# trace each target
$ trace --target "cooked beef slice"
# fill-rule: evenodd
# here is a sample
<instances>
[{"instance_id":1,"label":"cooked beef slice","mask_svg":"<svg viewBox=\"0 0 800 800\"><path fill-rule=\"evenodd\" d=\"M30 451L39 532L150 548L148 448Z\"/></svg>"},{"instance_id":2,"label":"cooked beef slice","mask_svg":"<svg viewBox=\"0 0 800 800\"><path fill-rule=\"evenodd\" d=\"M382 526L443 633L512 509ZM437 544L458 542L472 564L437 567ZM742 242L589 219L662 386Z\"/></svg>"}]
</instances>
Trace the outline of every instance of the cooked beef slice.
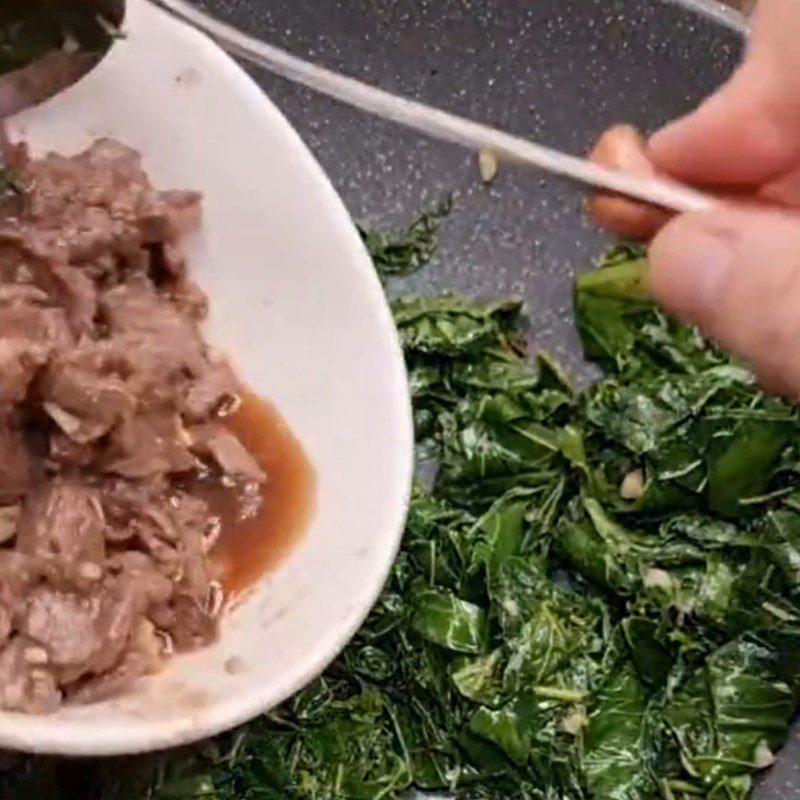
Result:
<instances>
[{"instance_id":1,"label":"cooked beef slice","mask_svg":"<svg viewBox=\"0 0 800 800\"><path fill-rule=\"evenodd\" d=\"M221 423L210 423L191 428L188 433L192 449L199 455L211 458L226 476L238 480L262 483L265 479L264 473L255 459L233 433Z\"/></svg>"},{"instance_id":2,"label":"cooked beef slice","mask_svg":"<svg viewBox=\"0 0 800 800\"><path fill-rule=\"evenodd\" d=\"M202 646L215 639L223 595L208 554L224 523L212 513L203 491L229 493L238 511L245 487L265 480L259 465L223 421L239 406L240 385L226 360L205 344L198 325L207 317L208 299L188 275L179 237L199 224L200 196L194 192L160 191L152 187L135 151L105 138L74 158L54 154L32 161L23 147L15 150L14 165L26 190L15 207L0 207L0 708L36 713L52 712L63 702L93 702L126 690L138 677L159 670L173 652Z\"/></svg>"},{"instance_id":3,"label":"cooked beef slice","mask_svg":"<svg viewBox=\"0 0 800 800\"><path fill-rule=\"evenodd\" d=\"M211 359L206 367L187 387L180 407L184 418L191 422L199 422L227 414L236 409L239 403L239 385L232 370L225 360L212 354Z\"/></svg>"},{"instance_id":4,"label":"cooked beef slice","mask_svg":"<svg viewBox=\"0 0 800 800\"><path fill-rule=\"evenodd\" d=\"M175 647L179 651L189 651L213 642L218 632L218 618L210 613L209 608L195 598L187 594L178 594L169 605L154 611L152 618L156 625L169 634Z\"/></svg>"},{"instance_id":5,"label":"cooked beef slice","mask_svg":"<svg viewBox=\"0 0 800 800\"><path fill-rule=\"evenodd\" d=\"M145 243L168 242L175 241L198 226L200 221L200 203L201 197L197 192L172 190L161 192L150 192L140 209L139 220L139 228Z\"/></svg>"},{"instance_id":6,"label":"cooked beef slice","mask_svg":"<svg viewBox=\"0 0 800 800\"><path fill-rule=\"evenodd\" d=\"M192 374L200 374L206 366L205 348L195 323L189 318L183 315L170 303L158 295L152 286L140 281L119 285L102 295L100 302L101 312L111 334L118 334L125 337L126 342L148 348L149 360L160 367L166 375L183 371Z\"/></svg>"},{"instance_id":7,"label":"cooked beef slice","mask_svg":"<svg viewBox=\"0 0 800 800\"><path fill-rule=\"evenodd\" d=\"M101 675L115 668L124 657L139 626L153 602L169 602L171 592L163 583L157 587L152 581L138 582L143 573L125 571L124 564L121 570L89 595L59 591L48 587L39 587L29 592L20 618L19 629L31 641L47 652L46 664L58 669L61 682L69 683L88 675Z\"/></svg>"},{"instance_id":8,"label":"cooked beef slice","mask_svg":"<svg viewBox=\"0 0 800 800\"><path fill-rule=\"evenodd\" d=\"M78 469L90 469L96 460L97 454L96 449L91 442L84 443L76 442L60 430L55 430L50 433L47 457L47 464L54 472L71 471ZM71 427L68 420L67 427Z\"/></svg>"},{"instance_id":9,"label":"cooked beef slice","mask_svg":"<svg viewBox=\"0 0 800 800\"><path fill-rule=\"evenodd\" d=\"M174 583L160 571L156 562L143 552L131 550L111 554L107 562L107 567L112 574L119 576L125 576L126 580L132 581L137 590L145 608L168 603L173 596Z\"/></svg>"},{"instance_id":10,"label":"cooked beef slice","mask_svg":"<svg viewBox=\"0 0 800 800\"><path fill-rule=\"evenodd\" d=\"M22 304L45 305L48 300L48 296L46 292L34 285L29 283L8 283L6 284L0 284L0 307L6 307L13 304L22 305Z\"/></svg>"},{"instance_id":11,"label":"cooked beef slice","mask_svg":"<svg viewBox=\"0 0 800 800\"><path fill-rule=\"evenodd\" d=\"M0 546L9 542L16 536L17 527L22 508L18 505L0 506Z\"/></svg>"},{"instance_id":12,"label":"cooked beef slice","mask_svg":"<svg viewBox=\"0 0 800 800\"><path fill-rule=\"evenodd\" d=\"M51 272L58 292L62 298L72 332L78 338L92 333L98 306L98 289L91 275L86 271L71 266L59 265L52 265Z\"/></svg>"},{"instance_id":13,"label":"cooked beef slice","mask_svg":"<svg viewBox=\"0 0 800 800\"><path fill-rule=\"evenodd\" d=\"M139 586L133 575L128 575L124 571L104 587L99 598L99 609L94 628L96 636L103 644L102 650L97 653L91 664L91 673L99 675L113 668L118 662L127 648L131 637L149 604L149 599L144 586Z\"/></svg>"},{"instance_id":14,"label":"cooked beef slice","mask_svg":"<svg viewBox=\"0 0 800 800\"><path fill-rule=\"evenodd\" d=\"M175 279L169 287L169 300L181 314L197 323L201 323L208 317L208 299L203 291L193 282L187 278L183 277Z\"/></svg>"},{"instance_id":15,"label":"cooked beef slice","mask_svg":"<svg viewBox=\"0 0 800 800\"><path fill-rule=\"evenodd\" d=\"M4 292L0 294L0 303L7 302L8 293L15 291L18 299L24 290L30 302L42 304L51 303L64 309L73 334L78 338L91 332L97 308L97 298L98 290L92 270L69 265L66 257L48 260L34 255L21 248L21 238L11 236L0 228L0 280L4 272L11 276L4 285Z\"/></svg>"},{"instance_id":16,"label":"cooked beef slice","mask_svg":"<svg viewBox=\"0 0 800 800\"><path fill-rule=\"evenodd\" d=\"M154 566L159 573L169 578L175 587L203 602L208 598L211 573L208 562L209 543L217 520L212 518L208 507L202 499L184 492L144 486L134 487L121 482L104 491L104 505L110 526L115 532L112 536L137 546L140 550L135 556L147 559L147 571ZM154 598L153 603L160 603L159 598ZM130 550L125 556L131 557Z\"/></svg>"},{"instance_id":17,"label":"cooked beef slice","mask_svg":"<svg viewBox=\"0 0 800 800\"><path fill-rule=\"evenodd\" d=\"M165 411L143 414L124 420L111 435L109 447L103 463L103 470L131 479L143 479L167 474L188 472L196 467L196 460L192 455L187 444L187 436L179 416L173 412Z\"/></svg>"},{"instance_id":18,"label":"cooked beef slice","mask_svg":"<svg viewBox=\"0 0 800 800\"><path fill-rule=\"evenodd\" d=\"M42 362L39 357L31 353L29 346L24 340L16 338L0 338L0 400L0 404L4 404L24 400L29 386Z\"/></svg>"},{"instance_id":19,"label":"cooked beef slice","mask_svg":"<svg viewBox=\"0 0 800 800\"><path fill-rule=\"evenodd\" d=\"M24 433L15 423L9 413L3 415L0 411L0 505L12 504L23 497L34 481L38 470L35 462L34 455L29 447ZM0 542L5 541L5 537L0 537Z\"/></svg>"},{"instance_id":20,"label":"cooked beef slice","mask_svg":"<svg viewBox=\"0 0 800 800\"><path fill-rule=\"evenodd\" d=\"M12 550L0 549L0 646L6 642L12 633L15 614L20 607L29 591L39 580L42 574L36 560Z\"/></svg>"},{"instance_id":21,"label":"cooked beef slice","mask_svg":"<svg viewBox=\"0 0 800 800\"><path fill-rule=\"evenodd\" d=\"M43 366L57 353L74 343L64 309L44 307L31 302L13 302L0 305L0 406L21 401L25 399L31 383Z\"/></svg>"},{"instance_id":22,"label":"cooked beef slice","mask_svg":"<svg viewBox=\"0 0 800 800\"><path fill-rule=\"evenodd\" d=\"M105 645L97 630L97 620L100 610L98 596L86 596L62 591L41 585L30 592L19 615L19 631L46 650L48 658L47 663L57 667L70 667L85 670Z\"/></svg>"},{"instance_id":23,"label":"cooked beef slice","mask_svg":"<svg viewBox=\"0 0 800 800\"><path fill-rule=\"evenodd\" d=\"M8 642L0 652L0 707L6 710L34 713L50 713L56 710L61 703L62 695L58 688L54 674L40 663L41 649L18 636Z\"/></svg>"},{"instance_id":24,"label":"cooked beef slice","mask_svg":"<svg viewBox=\"0 0 800 800\"><path fill-rule=\"evenodd\" d=\"M104 518L98 490L68 480L53 480L28 493L23 504L17 532L17 550L24 554L44 559L57 559L65 563L77 565L83 562L101 564L105 557Z\"/></svg>"},{"instance_id":25,"label":"cooked beef slice","mask_svg":"<svg viewBox=\"0 0 800 800\"><path fill-rule=\"evenodd\" d=\"M121 420L135 413L138 401L127 383L121 376L128 370L128 363L123 353L108 342L86 344L72 351L61 354L52 360L42 380L41 391L44 410L68 437L80 444L96 441L106 434Z\"/></svg>"},{"instance_id":26,"label":"cooked beef slice","mask_svg":"<svg viewBox=\"0 0 800 800\"><path fill-rule=\"evenodd\" d=\"M141 677L151 672L158 671L159 666L153 666L153 657L147 653L133 648L125 652L118 664L106 672L76 683L74 688L69 690L68 702L76 704L86 704L103 701L114 697L129 688ZM157 648L161 648L161 642L156 638L152 645Z\"/></svg>"},{"instance_id":27,"label":"cooked beef slice","mask_svg":"<svg viewBox=\"0 0 800 800\"><path fill-rule=\"evenodd\" d=\"M36 187L27 197L28 225L24 229L26 245L34 247L39 238L39 252L50 252L65 242L71 262L85 261L106 250L123 259L137 254L148 243L176 239L200 222L200 196L194 192L159 192L152 188L135 151L109 139L97 142L85 152L75 157L66 157L53 154L39 161L30 162L22 172L23 183Z\"/></svg>"}]
</instances>

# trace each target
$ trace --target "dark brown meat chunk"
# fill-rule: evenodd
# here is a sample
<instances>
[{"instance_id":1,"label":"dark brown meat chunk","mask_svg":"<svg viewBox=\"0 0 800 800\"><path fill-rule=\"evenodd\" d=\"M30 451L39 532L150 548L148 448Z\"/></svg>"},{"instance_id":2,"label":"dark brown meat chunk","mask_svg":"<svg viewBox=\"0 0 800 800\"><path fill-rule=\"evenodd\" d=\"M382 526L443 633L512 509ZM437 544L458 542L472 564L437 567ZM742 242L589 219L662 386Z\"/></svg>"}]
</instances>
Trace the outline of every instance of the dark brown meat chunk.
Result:
<instances>
[{"instance_id":1,"label":"dark brown meat chunk","mask_svg":"<svg viewBox=\"0 0 800 800\"><path fill-rule=\"evenodd\" d=\"M186 277L176 279L170 288L169 293L170 300L178 311L185 317L190 319L197 323L201 323L208 317L208 300L204 292L193 282Z\"/></svg>"},{"instance_id":2,"label":"dark brown meat chunk","mask_svg":"<svg viewBox=\"0 0 800 800\"><path fill-rule=\"evenodd\" d=\"M26 442L24 433L12 422L11 415L0 416L0 505L13 503L22 498L34 481L38 470L32 453Z\"/></svg>"},{"instance_id":3,"label":"dark brown meat chunk","mask_svg":"<svg viewBox=\"0 0 800 800\"><path fill-rule=\"evenodd\" d=\"M98 490L69 481L52 481L28 493L23 504L17 535L17 549L20 553L46 561L57 561L60 567L77 579L86 569L86 564L101 565L105 557L105 524Z\"/></svg>"},{"instance_id":4,"label":"dark brown meat chunk","mask_svg":"<svg viewBox=\"0 0 800 800\"><path fill-rule=\"evenodd\" d=\"M125 335L127 341L143 343L157 351L150 355L156 361L173 369L183 368L195 373L200 371L205 363L204 353L205 348L198 331L192 320L182 315L167 301L161 298L152 287L142 282L119 285L102 296L100 307L111 334Z\"/></svg>"},{"instance_id":5,"label":"dark brown meat chunk","mask_svg":"<svg viewBox=\"0 0 800 800\"><path fill-rule=\"evenodd\" d=\"M129 266L144 267L148 262L144 248L148 244L177 238L199 222L201 196L194 192L158 192L151 187L137 153L114 140L100 139L81 155L69 157L52 154L39 161L27 161L21 169L23 183L36 188L27 197L27 216L18 225L16 231L25 249L51 260L59 256L75 263L89 260L109 252Z\"/></svg>"},{"instance_id":6,"label":"dark brown meat chunk","mask_svg":"<svg viewBox=\"0 0 800 800\"><path fill-rule=\"evenodd\" d=\"M134 575L129 575L124 572L104 588L100 596L99 608L94 625L94 633L103 646L90 663L90 671L94 674L101 674L114 667L122 656L139 621L149 605L145 587L137 584Z\"/></svg>"},{"instance_id":7,"label":"dark brown meat chunk","mask_svg":"<svg viewBox=\"0 0 800 800\"><path fill-rule=\"evenodd\" d=\"M191 422L205 422L214 417L226 414L235 409L240 401L240 389L236 377L227 362L220 358L214 358L186 389L181 409L185 419Z\"/></svg>"},{"instance_id":8,"label":"dark brown meat chunk","mask_svg":"<svg viewBox=\"0 0 800 800\"><path fill-rule=\"evenodd\" d=\"M174 286L185 279L187 270L185 257L179 243L166 241L152 244L149 250L151 262L151 275L154 282L157 286L170 285Z\"/></svg>"},{"instance_id":9,"label":"dark brown meat chunk","mask_svg":"<svg viewBox=\"0 0 800 800\"><path fill-rule=\"evenodd\" d=\"M153 605L161 605L170 601L173 593L173 583L170 579L160 572L156 562L143 552L132 550L112 554L107 563L108 569L112 574L122 577L135 587L140 596L143 607L148 608Z\"/></svg>"},{"instance_id":10,"label":"dark brown meat chunk","mask_svg":"<svg viewBox=\"0 0 800 800\"><path fill-rule=\"evenodd\" d=\"M151 190L137 154L130 149L110 140L100 140L79 156L70 158L53 154L42 160L30 162L23 174L24 182L37 188L27 199L29 217L23 231L26 246L44 253L52 252L57 243L46 241L45 234L49 232L56 234L71 261L85 260L104 250L123 257L137 248L141 240L138 221L138 208Z\"/></svg>"},{"instance_id":11,"label":"dark brown meat chunk","mask_svg":"<svg viewBox=\"0 0 800 800\"><path fill-rule=\"evenodd\" d=\"M30 384L42 363L42 359L36 354L31 352L29 343L22 339L0 338L0 374L2 378L0 382L0 405L16 402L23 400Z\"/></svg>"},{"instance_id":12,"label":"dark brown meat chunk","mask_svg":"<svg viewBox=\"0 0 800 800\"><path fill-rule=\"evenodd\" d=\"M12 633L14 616L21 606L28 591L34 586L41 576L41 572L35 559L14 551L3 549L0 553L0 647L6 642Z\"/></svg>"},{"instance_id":13,"label":"dark brown meat chunk","mask_svg":"<svg viewBox=\"0 0 800 800\"><path fill-rule=\"evenodd\" d=\"M59 690L53 673L37 662L40 654L35 646L20 637L16 637L7 643L0 653L0 707L7 710L41 714L54 712L61 703L62 694Z\"/></svg>"},{"instance_id":14,"label":"dark brown meat chunk","mask_svg":"<svg viewBox=\"0 0 800 800\"><path fill-rule=\"evenodd\" d=\"M205 503L200 499L187 494L182 494L172 498L170 505L174 522L179 533L179 541L177 549L180 579L177 583L181 591L201 602L206 602L212 581L212 577L207 556L214 537L214 520L209 519L209 510Z\"/></svg>"},{"instance_id":15,"label":"dark brown meat chunk","mask_svg":"<svg viewBox=\"0 0 800 800\"><path fill-rule=\"evenodd\" d=\"M122 348L117 349L108 343L90 343L72 352L63 354L52 362L43 379L41 389L44 409L66 436L80 444L96 441L107 433L121 420L133 414L137 404L136 398L128 384L121 376L127 369L127 360Z\"/></svg>"},{"instance_id":16,"label":"dark brown meat chunk","mask_svg":"<svg viewBox=\"0 0 800 800\"><path fill-rule=\"evenodd\" d=\"M25 398L29 386L39 371L55 353L72 345L73 341L65 312L60 309L44 307L28 303L12 303L7 305L0 305L0 379L0 406L21 401Z\"/></svg>"},{"instance_id":17,"label":"dark brown meat chunk","mask_svg":"<svg viewBox=\"0 0 800 800\"><path fill-rule=\"evenodd\" d=\"M151 192L146 198L140 211L139 224L143 240L146 243L174 241L199 226L201 210L201 194L191 191L166 191L162 192Z\"/></svg>"},{"instance_id":18,"label":"dark brown meat chunk","mask_svg":"<svg viewBox=\"0 0 800 800\"><path fill-rule=\"evenodd\" d=\"M19 519L21 512L21 506L18 504L0 506L0 545L4 545L10 542L15 538ZM5 551L0 550L0 553Z\"/></svg>"},{"instance_id":19,"label":"dark brown meat chunk","mask_svg":"<svg viewBox=\"0 0 800 800\"><path fill-rule=\"evenodd\" d=\"M19 627L21 632L47 651L47 663L59 667L76 669L81 674L106 644L97 631L97 619L100 611L99 600L96 596L87 597L76 594L64 592L43 586L32 590L29 594L22 612Z\"/></svg>"},{"instance_id":20,"label":"dark brown meat chunk","mask_svg":"<svg viewBox=\"0 0 800 800\"><path fill-rule=\"evenodd\" d=\"M152 584L140 585L136 580L137 574L124 571L89 596L63 592L46 587L36 588L29 593L20 623L20 630L30 640L44 649L48 656L47 663L59 669L62 678L72 682L85 675L100 675L114 668L121 660L153 598L164 603L170 595L162 589L154 593Z\"/></svg>"},{"instance_id":21,"label":"dark brown meat chunk","mask_svg":"<svg viewBox=\"0 0 800 800\"><path fill-rule=\"evenodd\" d=\"M199 455L212 458L225 475L237 480L261 483L265 480L266 476L256 460L233 433L218 422L205 425L196 426L188 430L192 448Z\"/></svg>"},{"instance_id":22,"label":"dark brown meat chunk","mask_svg":"<svg viewBox=\"0 0 800 800\"><path fill-rule=\"evenodd\" d=\"M208 364L206 350L195 324L189 317L183 315L165 299L156 294L153 288L139 283L121 285L103 295L101 301L101 312L111 335L110 341L124 354L129 366L128 386L137 398L140 408L147 410L175 407L177 398L183 397L193 379L203 374Z\"/></svg>"},{"instance_id":23,"label":"dark brown meat chunk","mask_svg":"<svg viewBox=\"0 0 800 800\"><path fill-rule=\"evenodd\" d=\"M186 434L179 418L175 413L154 412L124 420L112 434L108 451L103 463L104 470L127 478L136 479L151 478L168 474L185 473L196 467L196 461L188 448Z\"/></svg>"},{"instance_id":24,"label":"dark brown meat chunk","mask_svg":"<svg viewBox=\"0 0 800 800\"><path fill-rule=\"evenodd\" d=\"M51 271L66 310L70 326L74 335L79 338L92 332L94 321L98 307L98 290L92 277L85 271L70 266L52 265Z\"/></svg>"},{"instance_id":25,"label":"dark brown meat chunk","mask_svg":"<svg viewBox=\"0 0 800 800\"><path fill-rule=\"evenodd\" d=\"M80 705L103 701L118 695L128 689L141 677L145 675L150 671L148 667L151 660L146 653L135 650L130 650L123 655L120 662L106 673L90 677L86 680L80 682L75 689L70 691L68 698L68 702Z\"/></svg>"},{"instance_id":26,"label":"dark brown meat chunk","mask_svg":"<svg viewBox=\"0 0 800 800\"><path fill-rule=\"evenodd\" d=\"M90 442L80 443L73 440L60 430L55 430L50 434L48 453L48 465L55 473L63 470L71 471L77 468L88 468L95 462L97 454L95 447Z\"/></svg>"},{"instance_id":27,"label":"dark brown meat chunk","mask_svg":"<svg viewBox=\"0 0 800 800\"><path fill-rule=\"evenodd\" d=\"M218 634L218 619L213 616L202 602L187 594L178 594L171 604L154 611L152 618L156 625L168 633L178 651L189 651L209 644L215 640Z\"/></svg>"}]
</instances>

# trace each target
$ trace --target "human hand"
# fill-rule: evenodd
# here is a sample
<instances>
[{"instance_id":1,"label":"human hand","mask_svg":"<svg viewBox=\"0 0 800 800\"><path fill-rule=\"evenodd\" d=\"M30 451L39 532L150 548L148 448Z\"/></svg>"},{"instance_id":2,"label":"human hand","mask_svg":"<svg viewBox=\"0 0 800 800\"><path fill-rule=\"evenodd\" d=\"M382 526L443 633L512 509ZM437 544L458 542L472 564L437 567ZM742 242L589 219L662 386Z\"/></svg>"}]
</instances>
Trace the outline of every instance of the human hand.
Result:
<instances>
[{"instance_id":1,"label":"human hand","mask_svg":"<svg viewBox=\"0 0 800 800\"><path fill-rule=\"evenodd\" d=\"M611 130L599 142L593 156L602 162L641 173L657 171L693 185L768 202L726 203L714 211L678 216L668 222L662 212L617 198L599 197L594 208L597 220L623 235L647 238L658 230L650 249L654 295L666 308L687 323L695 324L725 347L751 363L767 389L800 398L800 83L796 80L800 72L800 2L796 0L760 0L745 61L729 82L693 113L658 132L646 143L629 128Z\"/></svg>"}]
</instances>

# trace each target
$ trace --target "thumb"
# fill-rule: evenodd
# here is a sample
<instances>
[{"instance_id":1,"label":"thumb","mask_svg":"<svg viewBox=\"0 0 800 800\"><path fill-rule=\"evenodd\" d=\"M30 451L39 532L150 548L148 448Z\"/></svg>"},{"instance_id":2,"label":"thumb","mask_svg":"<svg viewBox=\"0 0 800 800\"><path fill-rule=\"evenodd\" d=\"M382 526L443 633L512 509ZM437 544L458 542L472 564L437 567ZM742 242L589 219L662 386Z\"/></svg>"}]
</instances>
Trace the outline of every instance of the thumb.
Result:
<instances>
[{"instance_id":1,"label":"thumb","mask_svg":"<svg viewBox=\"0 0 800 800\"><path fill-rule=\"evenodd\" d=\"M712 212L678 217L666 226L651 245L653 291L658 301L681 320L698 326L707 335L751 365L767 389L800 398L800 216L780 211L746 210L723 208Z\"/></svg>"}]
</instances>

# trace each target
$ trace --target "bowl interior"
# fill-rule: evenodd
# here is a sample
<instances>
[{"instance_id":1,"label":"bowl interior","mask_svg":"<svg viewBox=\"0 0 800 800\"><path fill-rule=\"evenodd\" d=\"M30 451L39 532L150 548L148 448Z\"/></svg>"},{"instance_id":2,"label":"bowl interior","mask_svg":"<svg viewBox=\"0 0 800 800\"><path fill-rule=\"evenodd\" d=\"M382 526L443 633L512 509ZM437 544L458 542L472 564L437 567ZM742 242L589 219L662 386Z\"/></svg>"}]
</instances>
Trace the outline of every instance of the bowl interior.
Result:
<instances>
[{"instance_id":1,"label":"bowl interior","mask_svg":"<svg viewBox=\"0 0 800 800\"><path fill-rule=\"evenodd\" d=\"M392 320L375 273L345 210L325 176L289 124L249 78L208 40L179 24L143 0L129 0L126 35L96 70L64 95L11 121L12 137L27 139L36 155L50 149L73 153L100 136L113 136L140 151L152 179L159 187L201 189L205 195L205 221L188 248L193 274L211 298L210 340L230 354L249 387L275 404L303 446L316 473L315 509L305 538L227 619L218 645L175 660L162 674L139 682L134 691L102 704L64 709L46 718L0 713L0 748L79 755L126 753L171 746L207 736L245 720L280 702L319 673L343 646L361 622L381 588L399 542L411 479L412 435L405 371ZM225 669L235 656L237 669Z\"/></svg>"}]
</instances>

